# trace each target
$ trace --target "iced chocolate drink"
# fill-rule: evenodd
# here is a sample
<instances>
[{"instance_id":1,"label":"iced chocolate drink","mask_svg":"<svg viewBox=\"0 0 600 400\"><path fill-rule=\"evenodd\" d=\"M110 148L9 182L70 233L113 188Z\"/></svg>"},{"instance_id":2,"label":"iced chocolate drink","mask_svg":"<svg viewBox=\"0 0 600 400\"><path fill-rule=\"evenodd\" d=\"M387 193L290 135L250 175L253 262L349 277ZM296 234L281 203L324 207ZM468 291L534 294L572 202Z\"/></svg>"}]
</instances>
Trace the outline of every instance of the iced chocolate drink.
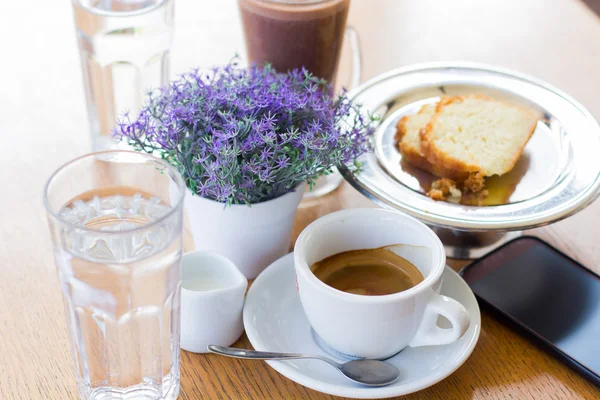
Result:
<instances>
[{"instance_id":1,"label":"iced chocolate drink","mask_svg":"<svg viewBox=\"0 0 600 400\"><path fill-rule=\"evenodd\" d=\"M334 82L339 60L343 40L350 0L238 0L244 28L249 61L260 65L271 63L277 71L284 72L296 68L306 67L312 73L331 82Z\"/></svg>"}]
</instances>

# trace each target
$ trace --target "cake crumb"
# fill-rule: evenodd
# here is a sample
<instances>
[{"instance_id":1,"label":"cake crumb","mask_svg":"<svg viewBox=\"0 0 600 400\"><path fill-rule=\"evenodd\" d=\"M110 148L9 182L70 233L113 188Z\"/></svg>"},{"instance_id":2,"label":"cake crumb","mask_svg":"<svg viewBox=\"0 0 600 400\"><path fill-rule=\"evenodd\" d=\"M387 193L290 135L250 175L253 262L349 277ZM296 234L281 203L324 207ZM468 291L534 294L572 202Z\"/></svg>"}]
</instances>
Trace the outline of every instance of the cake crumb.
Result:
<instances>
[{"instance_id":1,"label":"cake crumb","mask_svg":"<svg viewBox=\"0 0 600 400\"><path fill-rule=\"evenodd\" d=\"M480 171L475 173L471 173L468 177L464 182L463 187L467 190L471 192L475 193L479 192L483 190L485 185L485 176Z\"/></svg>"},{"instance_id":2,"label":"cake crumb","mask_svg":"<svg viewBox=\"0 0 600 400\"><path fill-rule=\"evenodd\" d=\"M458 203L460 201L462 194L461 190L457 188L456 182L448 178L442 178L433 182L430 189L427 193L427 196L436 201L447 201L454 202Z\"/></svg>"},{"instance_id":3,"label":"cake crumb","mask_svg":"<svg viewBox=\"0 0 600 400\"><path fill-rule=\"evenodd\" d=\"M473 173L460 186L453 180L446 178L441 178L433 182L429 191L425 194L435 201L445 201L458 204L469 205L482 205L484 201L488 196L489 192L485 188L485 177L480 173Z\"/></svg>"}]
</instances>

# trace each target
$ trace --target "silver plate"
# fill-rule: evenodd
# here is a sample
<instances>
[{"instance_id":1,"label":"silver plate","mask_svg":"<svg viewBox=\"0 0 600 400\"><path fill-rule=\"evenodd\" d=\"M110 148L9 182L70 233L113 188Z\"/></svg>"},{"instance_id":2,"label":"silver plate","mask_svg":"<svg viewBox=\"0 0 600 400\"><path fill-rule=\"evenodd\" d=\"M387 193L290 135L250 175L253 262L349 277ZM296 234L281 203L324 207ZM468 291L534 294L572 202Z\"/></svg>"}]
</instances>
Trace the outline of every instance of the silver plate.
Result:
<instances>
[{"instance_id":1,"label":"silver plate","mask_svg":"<svg viewBox=\"0 0 600 400\"><path fill-rule=\"evenodd\" d=\"M351 92L350 96L372 113L377 113L381 118L373 138L374 152L360 157L364 167L360 173L354 174L344 167L340 168L341 173L358 191L382 205L406 212L431 225L461 230L477 231L496 230L506 231L527 229L548 224L567 217L584 208L598 196L600 188L600 126L586 109L566 94L543 82L515 72L472 63L436 63L416 65L391 71L370 80ZM403 165L394 141L395 125L402 116L416 113L423 104L436 102L442 95L473 94L488 94L536 109L543 115L519 162L511 174L519 174L515 189L506 204L494 206L468 206L434 201L425 196L422 189L431 179L430 175Z\"/></svg>"}]
</instances>

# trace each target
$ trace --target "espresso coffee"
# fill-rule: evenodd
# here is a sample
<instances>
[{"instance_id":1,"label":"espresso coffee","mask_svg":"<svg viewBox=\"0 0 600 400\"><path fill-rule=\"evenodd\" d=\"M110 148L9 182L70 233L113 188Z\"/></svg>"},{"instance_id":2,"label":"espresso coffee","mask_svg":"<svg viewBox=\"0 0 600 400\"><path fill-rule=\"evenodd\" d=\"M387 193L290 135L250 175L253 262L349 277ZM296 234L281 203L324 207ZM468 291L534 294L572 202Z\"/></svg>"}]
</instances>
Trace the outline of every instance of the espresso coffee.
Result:
<instances>
[{"instance_id":1,"label":"espresso coffee","mask_svg":"<svg viewBox=\"0 0 600 400\"><path fill-rule=\"evenodd\" d=\"M371 296L386 295L401 292L411 288L423 281L423 277L420 271L409 261L382 246L381 248L347 251L330 256L312 265L311 270L318 279L330 286L341 291L354 294Z\"/></svg>"},{"instance_id":2,"label":"espresso coffee","mask_svg":"<svg viewBox=\"0 0 600 400\"><path fill-rule=\"evenodd\" d=\"M297 68L305 67L315 75L333 83L337 69L341 51L350 0L238 0L243 24L249 61L261 66L270 62L277 71L284 72Z\"/></svg>"}]
</instances>

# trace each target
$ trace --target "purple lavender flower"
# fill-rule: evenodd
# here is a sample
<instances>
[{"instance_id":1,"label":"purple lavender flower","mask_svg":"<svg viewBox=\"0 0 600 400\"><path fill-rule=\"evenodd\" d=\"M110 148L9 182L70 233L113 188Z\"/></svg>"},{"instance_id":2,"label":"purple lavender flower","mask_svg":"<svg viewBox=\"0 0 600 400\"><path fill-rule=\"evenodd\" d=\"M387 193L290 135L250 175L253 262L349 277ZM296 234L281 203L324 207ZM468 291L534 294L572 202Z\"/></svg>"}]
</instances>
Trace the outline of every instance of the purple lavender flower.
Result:
<instances>
[{"instance_id":1,"label":"purple lavender flower","mask_svg":"<svg viewBox=\"0 0 600 400\"><path fill-rule=\"evenodd\" d=\"M373 118L362 115L359 106L353 103L344 92L336 97L326 82L315 77L303 69L280 74L269 66L241 68L235 60L225 66L214 68L209 74L194 70L184 75L166 87L148 93L146 104L134 121L124 114L113 133L123 140L127 140L139 150L161 156L180 170L189 188L198 195L228 204L253 204L278 197L292 190L303 181L313 183L320 175L329 173L334 166L344 164L353 169L359 169L357 159L368 150Z\"/></svg>"}]
</instances>

